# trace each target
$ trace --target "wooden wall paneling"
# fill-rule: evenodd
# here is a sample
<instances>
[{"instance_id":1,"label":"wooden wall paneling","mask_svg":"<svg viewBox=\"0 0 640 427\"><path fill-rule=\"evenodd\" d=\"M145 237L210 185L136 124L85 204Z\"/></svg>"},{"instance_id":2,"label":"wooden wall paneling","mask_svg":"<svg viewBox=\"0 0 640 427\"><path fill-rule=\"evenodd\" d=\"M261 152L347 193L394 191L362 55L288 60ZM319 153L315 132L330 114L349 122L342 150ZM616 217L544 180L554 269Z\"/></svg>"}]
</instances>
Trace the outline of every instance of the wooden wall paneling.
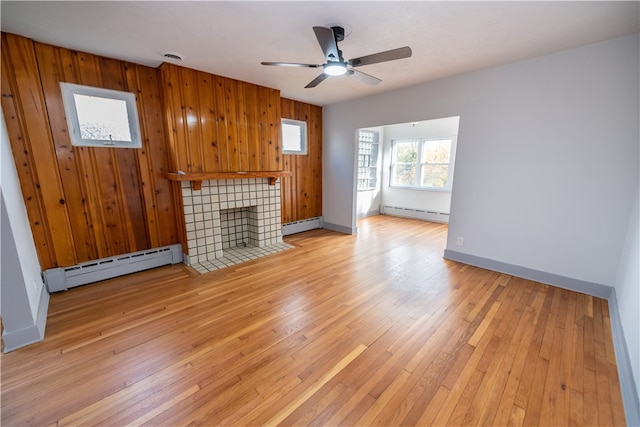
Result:
<instances>
[{"instance_id":1,"label":"wooden wall paneling","mask_svg":"<svg viewBox=\"0 0 640 427\"><path fill-rule=\"evenodd\" d=\"M179 107L180 102L174 98L180 94L178 90L174 89L174 85L179 88L179 83L174 80L173 66L167 63L160 65L157 71L158 80L160 81L160 93L162 105L163 117L163 124L167 145L167 152L169 156L169 169L173 171L183 170L180 166L180 157L178 153L179 148L178 145L178 127L182 122L181 117L177 117L175 113L181 111ZM179 106L176 111L176 104Z\"/></svg>"},{"instance_id":2,"label":"wooden wall paneling","mask_svg":"<svg viewBox=\"0 0 640 427\"><path fill-rule=\"evenodd\" d=\"M9 55L9 42L3 33L2 38L0 81L2 106L8 133L23 195L40 263L43 268L49 268L56 265L56 256L46 214L43 200L35 169L31 146L27 131L24 127L24 120L15 76L13 70L12 61Z\"/></svg>"},{"instance_id":3,"label":"wooden wall paneling","mask_svg":"<svg viewBox=\"0 0 640 427\"><path fill-rule=\"evenodd\" d=\"M269 159L270 157L269 152L270 146L269 142L270 138L270 129L268 117L269 117L269 89L265 87L258 87L258 92L259 136L260 163L263 170L269 170Z\"/></svg>"},{"instance_id":4,"label":"wooden wall paneling","mask_svg":"<svg viewBox=\"0 0 640 427\"><path fill-rule=\"evenodd\" d=\"M312 125L309 129L309 137L313 144L309 155L311 162L310 171L307 171L313 178L311 198L313 209L313 217L322 216L322 145L323 139L322 126L322 108L317 106L312 106L310 116Z\"/></svg>"},{"instance_id":5,"label":"wooden wall paneling","mask_svg":"<svg viewBox=\"0 0 640 427\"><path fill-rule=\"evenodd\" d=\"M225 171L242 171L239 154L238 125L237 120L238 104L237 106L238 99L237 95L236 82L231 79L224 78L224 86L225 114L227 125L227 138L226 140L229 157L229 169Z\"/></svg>"},{"instance_id":6,"label":"wooden wall paneling","mask_svg":"<svg viewBox=\"0 0 640 427\"><path fill-rule=\"evenodd\" d=\"M295 173L293 176L285 177L281 178L281 219L282 223L286 223L293 222L296 216L294 211L295 203L296 186L295 167L296 156L293 155L283 154L283 164L284 170ZM289 118L291 119L295 117L294 101L282 98L281 101L281 114L283 118Z\"/></svg>"},{"instance_id":7,"label":"wooden wall paneling","mask_svg":"<svg viewBox=\"0 0 640 427\"><path fill-rule=\"evenodd\" d=\"M249 142L248 144L247 102L246 98L249 84L234 80L236 105L237 129L237 140L239 164L239 171L249 171Z\"/></svg>"},{"instance_id":8,"label":"wooden wall paneling","mask_svg":"<svg viewBox=\"0 0 640 427\"><path fill-rule=\"evenodd\" d=\"M138 113L140 117L140 124L142 143L142 148L136 151L137 162L140 166L139 168L141 191L144 204L144 218L146 222L145 227L151 247L158 247L163 245L160 236L162 232L160 225L160 217L156 208L159 203L159 199L156 195L156 183L154 177L156 173L155 166L151 156L155 150L151 149L150 138L159 139L164 146L161 120L159 129L157 121L158 115L153 113L145 104L153 103L154 97L159 111L160 103L158 98L157 83L155 93L148 89L153 89L153 85L149 85L149 74L144 75L145 70L135 66L130 66L125 68L127 87L136 94ZM155 71L150 75L155 78ZM146 90L141 89L144 84ZM159 146L161 153L163 147Z\"/></svg>"},{"instance_id":9,"label":"wooden wall paneling","mask_svg":"<svg viewBox=\"0 0 640 427\"><path fill-rule=\"evenodd\" d=\"M269 113L268 117L270 145L268 170L283 170L281 143L281 109L280 94L278 90L270 89L269 91Z\"/></svg>"},{"instance_id":10,"label":"wooden wall paneling","mask_svg":"<svg viewBox=\"0 0 640 427\"><path fill-rule=\"evenodd\" d=\"M309 104L282 98L281 103L282 117L307 122L307 155L290 155L286 154L283 156L285 170L293 172L293 176L283 179L281 188L282 198L282 223L322 216L322 108Z\"/></svg>"},{"instance_id":11,"label":"wooden wall paneling","mask_svg":"<svg viewBox=\"0 0 640 427\"><path fill-rule=\"evenodd\" d=\"M179 72L179 67L169 64L163 63L160 68L160 75L162 86L161 94L162 94L166 134L167 134L170 157L170 168L175 171L181 170L188 171L187 161L188 163L186 136L186 119L181 95L182 91Z\"/></svg>"},{"instance_id":12,"label":"wooden wall paneling","mask_svg":"<svg viewBox=\"0 0 640 427\"><path fill-rule=\"evenodd\" d=\"M309 147L316 142L311 140L309 128L313 126L309 119L310 104L296 102L294 107L296 119L307 123L307 154L303 156L295 156L295 170L294 175L296 182L296 192L295 213L296 218L311 218L309 202L309 195L312 190L311 185L312 181L310 166L311 153L312 149Z\"/></svg>"},{"instance_id":13,"label":"wooden wall paneling","mask_svg":"<svg viewBox=\"0 0 640 427\"><path fill-rule=\"evenodd\" d=\"M180 77L183 103L182 108L184 112L186 126L185 141L187 157L187 168L183 171L194 172L203 172L203 158L200 122L200 111L198 88L196 75L196 71L184 67L180 67Z\"/></svg>"},{"instance_id":14,"label":"wooden wall paneling","mask_svg":"<svg viewBox=\"0 0 640 427\"><path fill-rule=\"evenodd\" d=\"M176 243L178 239L176 213L174 208L172 184L164 178L164 174L170 170L162 117L162 108L159 85L156 70L146 67L131 64L127 69L127 78L129 90L135 91L137 95L143 144L143 148L136 151L138 161L145 215L149 237L149 244L150 248L165 246Z\"/></svg>"},{"instance_id":15,"label":"wooden wall paneling","mask_svg":"<svg viewBox=\"0 0 640 427\"><path fill-rule=\"evenodd\" d=\"M245 108L245 118L247 139L248 151L248 159L247 171L259 171L263 170L261 161L260 140L260 120L258 100L258 86L247 84L245 87L245 97L246 101Z\"/></svg>"},{"instance_id":16,"label":"wooden wall paneling","mask_svg":"<svg viewBox=\"0 0 640 427\"><path fill-rule=\"evenodd\" d=\"M199 118L201 129L201 140L203 152L203 168L205 172L220 172L220 145L218 141L218 118L215 95L214 94L214 79L212 75L204 72L197 72L197 90L200 106L200 113Z\"/></svg>"},{"instance_id":17,"label":"wooden wall paneling","mask_svg":"<svg viewBox=\"0 0 640 427\"><path fill-rule=\"evenodd\" d=\"M111 253L111 238L108 228L108 213L104 211L101 195L100 186L101 179L96 165L109 161L104 152L99 152L97 159L94 150L88 147L74 147L73 152L76 157L83 178L79 182L83 186L86 198L89 221L96 242L97 258L109 257ZM97 67L93 63L94 56L74 51L71 65L78 80L68 81L72 83L94 86L101 86ZM41 78L46 81L47 77L41 70ZM67 132L68 145L71 144Z\"/></svg>"},{"instance_id":18,"label":"wooden wall paneling","mask_svg":"<svg viewBox=\"0 0 640 427\"><path fill-rule=\"evenodd\" d=\"M142 185L140 171L138 164L137 152L142 149L108 149L113 151L114 157L116 161L115 168L118 172L116 176L118 185L117 191L122 197L120 206L121 212L121 216L127 226L123 227L127 238L127 252L133 252L143 250L151 247L146 219L146 213L142 195Z\"/></svg>"},{"instance_id":19,"label":"wooden wall paneling","mask_svg":"<svg viewBox=\"0 0 640 427\"><path fill-rule=\"evenodd\" d=\"M48 123L53 140L52 144L55 150L58 171L64 192L68 218L71 226L70 231L74 244L74 250L78 259L95 259L97 255L94 241L90 228L89 214L85 205L85 194L78 176L78 169L68 134L59 81L65 81L65 74L72 74L71 55L63 57L60 50L51 46L34 43L34 51L37 59L39 75L44 73L51 78L40 79L48 117ZM69 80L74 81L73 74Z\"/></svg>"},{"instance_id":20,"label":"wooden wall paneling","mask_svg":"<svg viewBox=\"0 0 640 427\"><path fill-rule=\"evenodd\" d=\"M162 116L162 105L156 70L150 68L34 42L23 37L2 33L2 76L3 108L6 113L12 148L18 154L16 160L42 269L70 266L84 261L177 243L179 235L172 184L164 178L169 162ZM59 83L60 81L132 92L136 93L143 143L143 149L125 149L78 147L71 146Z\"/></svg>"},{"instance_id":21,"label":"wooden wall paneling","mask_svg":"<svg viewBox=\"0 0 640 427\"><path fill-rule=\"evenodd\" d=\"M167 132L172 162L186 172L221 172L282 170L280 166L280 102L279 91L258 86L253 84L163 63L160 69Z\"/></svg>"},{"instance_id":22,"label":"wooden wall paneling","mask_svg":"<svg viewBox=\"0 0 640 427\"><path fill-rule=\"evenodd\" d=\"M127 235L123 228L124 220L121 214L117 176L118 172L116 168L117 163L114 159L113 149L106 148L80 147L79 153L82 163L89 178L86 187L90 196L90 210L93 221L93 227L100 223L103 235L105 239L99 247L99 257L101 258L128 252ZM77 84L100 87L104 87L102 71L99 57L83 52L77 52L77 65L79 72L80 80Z\"/></svg>"},{"instance_id":23,"label":"wooden wall paneling","mask_svg":"<svg viewBox=\"0 0 640 427\"><path fill-rule=\"evenodd\" d=\"M230 158L231 154L229 150L228 137L229 133L228 130L230 126L227 116L226 98L225 91L225 77L213 76L214 84L214 95L216 103L217 115L217 130L220 160L220 172L227 172L231 170Z\"/></svg>"},{"instance_id":24,"label":"wooden wall paneling","mask_svg":"<svg viewBox=\"0 0 640 427\"><path fill-rule=\"evenodd\" d=\"M42 93L33 43L28 39L2 33L2 59L6 64L4 69L9 75L13 99L16 103L15 111L17 120L7 120L7 126L19 125L20 131L12 130L10 134L15 137L20 136L24 141L31 158L31 163L27 163L31 172L30 179L35 179L36 194L43 202L40 206L44 209L42 217L33 211L32 225L37 218L47 217L44 225L48 229L55 259L48 262L45 255L41 256L42 268L49 268L59 265L75 264L76 256L67 209L66 198L60 177L47 116L45 101ZM21 182L27 183L24 168L18 168L23 178ZM16 138L11 138L14 153L21 147L13 145ZM28 207L35 207L31 203ZM5 78L3 71L3 83Z\"/></svg>"},{"instance_id":25,"label":"wooden wall paneling","mask_svg":"<svg viewBox=\"0 0 640 427\"><path fill-rule=\"evenodd\" d=\"M137 156L138 149L129 149L97 148L94 150L108 150L112 157L116 187L110 190L118 204L119 210L120 222L123 226L124 247L126 252L133 252L150 248L148 233L145 218L145 209L143 203L141 179ZM125 74L127 65L121 61L99 57L99 64L102 77L103 87L122 91L130 91ZM134 88L131 92L136 93ZM144 135L140 135L143 140Z\"/></svg>"}]
</instances>

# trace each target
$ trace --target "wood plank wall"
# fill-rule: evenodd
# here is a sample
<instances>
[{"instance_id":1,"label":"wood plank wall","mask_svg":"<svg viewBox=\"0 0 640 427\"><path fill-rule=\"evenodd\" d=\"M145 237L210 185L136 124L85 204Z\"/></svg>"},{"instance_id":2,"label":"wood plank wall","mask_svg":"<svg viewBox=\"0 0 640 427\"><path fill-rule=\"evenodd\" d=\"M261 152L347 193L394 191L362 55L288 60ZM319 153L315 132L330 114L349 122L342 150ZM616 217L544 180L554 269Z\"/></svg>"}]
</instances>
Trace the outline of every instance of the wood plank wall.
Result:
<instances>
[{"instance_id":1,"label":"wood plank wall","mask_svg":"<svg viewBox=\"0 0 640 427\"><path fill-rule=\"evenodd\" d=\"M2 105L34 238L42 268L62 267L100 258L177 243L178 233L171 184L162 177L168 169L168 160L162 119L159 88L155 69L34 42L19 36L2 33ZM71 147L59 85L61 81L127 91L136 93L143 141L143 149Z\"/></svg>"},{"instance_id":2,"label":"wood plank wall","mask_svg":"<svg viewBox=\"0 0 640 427\"><path fill-rule=\"evenodd\" d=\"M160 76L164 97L165 120L171 155L172 169L188 172L282 171L280 111L280 94L278 90L165 63L160 66Z\"/></svg>"},{"instance_id":3,"label":"wood plank wall","mask_svg":"<svg viewBox=\"0 0 640 427\"><path fill-rule=\"evenodd\" d=\"M81 262L177 243L186 243L179 186L163 178L165 172L180 170L187 172L228 171L293 171L295 176L282 179L282 223L322 216L322 107L281 98L277 90L168 64L156 69L39 43L12 34L2 33L2 106L40 263L43 269L71 266ZM143 144L143 149L71 147L59 85L60 81L127 91L136 93ZM309 153L305 156L281 155L281 117L307 121Z\"/></svg>"},{"instance_id":4,"label":"wood plank wall","mask_svg":"<svg viewBox=\"0 0 640 427\"><path fill-rule=\"evenodd\" d=\"M307 136L308 150L306 155L283 155L284 161L284 169L293 172L293 176L282 178L281 188L282 212L282 223L287 223L322 216L322 108L317 106L292 100L281 98L281 104L282 118L292 119L307 122Z\"/></svg>"}]
</instances>

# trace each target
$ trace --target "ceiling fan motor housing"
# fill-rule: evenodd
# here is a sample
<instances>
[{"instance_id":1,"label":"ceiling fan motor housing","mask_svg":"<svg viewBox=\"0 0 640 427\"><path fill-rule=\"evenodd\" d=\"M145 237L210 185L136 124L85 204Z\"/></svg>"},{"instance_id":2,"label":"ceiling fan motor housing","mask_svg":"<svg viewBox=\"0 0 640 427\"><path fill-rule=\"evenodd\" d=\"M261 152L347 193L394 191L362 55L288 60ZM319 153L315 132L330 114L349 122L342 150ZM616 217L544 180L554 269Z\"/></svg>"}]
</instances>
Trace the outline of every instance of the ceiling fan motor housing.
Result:
<instances>
[{"instance_id":1,"label":"ceiling fan motor housing","mask_svg":"<svg viewBox=\"0 0 640 427\"><path fill-rule=\"evenodd\" d=\"M330 27L333 31L335 38L336 42L340 42L340 41L344 40L345 35L345 31L343 27L337 26Z\"/></svg>"}]
</instances>

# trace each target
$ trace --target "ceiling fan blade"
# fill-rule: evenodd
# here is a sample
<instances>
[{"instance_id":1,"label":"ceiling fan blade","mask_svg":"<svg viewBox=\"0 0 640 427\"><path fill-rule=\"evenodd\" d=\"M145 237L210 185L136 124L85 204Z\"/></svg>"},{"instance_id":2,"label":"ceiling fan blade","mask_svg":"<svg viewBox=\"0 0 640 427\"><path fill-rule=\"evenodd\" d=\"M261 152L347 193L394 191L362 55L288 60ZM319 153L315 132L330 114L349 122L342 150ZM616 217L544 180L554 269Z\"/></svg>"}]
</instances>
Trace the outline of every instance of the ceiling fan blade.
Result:
<instances>
[{"instance_id":1,"label":"ceiling fan blade","mask_svg":"<svg viewBox=\"0 0 640 427\"><path fill-rule=\"evenodd\" d=\"M349 69L348 74L365 83L372 86L376 85L382 81L382 80L378 78L365 73L354 69Z\"/></svg>"},{"instance_id":2,"label":"ceiling fan blade","mask_svg":"<svg viewBox=\"0 0 640 427\"><path fill-rule=\"evenodd\" d=\"M334 33L332 29L324 27L314 26L313 29L318 41L327 61L341 61Z\"/></svg>"},{"instance_id":3,"label":"ceiling fan blade","mask_svg":"<svg viewBox=\"0 0 640 427\"><path fill-rule=\"evenodd\" d=\"M390 50L356 58L351 59L347 62L350 66L355 67L390 61L411 57L412 51L410 47L406 46L399 48Z\"/></svg>"},{"instance_id":4,"label":"ceiling fan blade","mask_svg":"<svg viewBox=\"0 0 640 427\"><path fill-rule=\"evenodd\" d=\"M315 64L294 63L282 62L261 62L262 65L273 66L293 67L314 68L318 68L322 66L323 65Z\"/></svg>"},{"instance_id":5,"label":"ceiling fan blade","mask_svg":"<svg viewBox=\"0 0 640 427\"><path fill-rule=\"evenodd\" d=\"M326 75L328 74L322 73L320 75L315 78L315 79L305 86L305 88L311 88L315 87L327 78L330 76Z\"/></svg>"}]
</instances>

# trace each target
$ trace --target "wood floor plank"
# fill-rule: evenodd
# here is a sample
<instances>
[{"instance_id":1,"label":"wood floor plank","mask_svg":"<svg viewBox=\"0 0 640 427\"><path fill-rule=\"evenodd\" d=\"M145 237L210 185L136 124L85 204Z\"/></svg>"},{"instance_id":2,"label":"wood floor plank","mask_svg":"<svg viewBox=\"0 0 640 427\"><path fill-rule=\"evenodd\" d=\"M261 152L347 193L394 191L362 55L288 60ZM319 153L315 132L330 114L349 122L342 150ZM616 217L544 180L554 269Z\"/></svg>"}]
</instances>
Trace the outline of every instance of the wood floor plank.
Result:
<instances>
[{"instance_id":1,"label":"wood floor plank","mask_svg":"<svg viewBox=\"0 0 640 427\"><path fill-rule=\"evenodd\" d=\"M200 276L184 265L163 267L57 293L51 296L45 341L1 355L1 421L3 425L112 425L406 425L624 425L624 415L607 302L598 298L442 259L447 233L447 225L383 216L360 219L357 237L326 230L315 230L286 237L293 249Z\"/></svg>"}]
</instances>

